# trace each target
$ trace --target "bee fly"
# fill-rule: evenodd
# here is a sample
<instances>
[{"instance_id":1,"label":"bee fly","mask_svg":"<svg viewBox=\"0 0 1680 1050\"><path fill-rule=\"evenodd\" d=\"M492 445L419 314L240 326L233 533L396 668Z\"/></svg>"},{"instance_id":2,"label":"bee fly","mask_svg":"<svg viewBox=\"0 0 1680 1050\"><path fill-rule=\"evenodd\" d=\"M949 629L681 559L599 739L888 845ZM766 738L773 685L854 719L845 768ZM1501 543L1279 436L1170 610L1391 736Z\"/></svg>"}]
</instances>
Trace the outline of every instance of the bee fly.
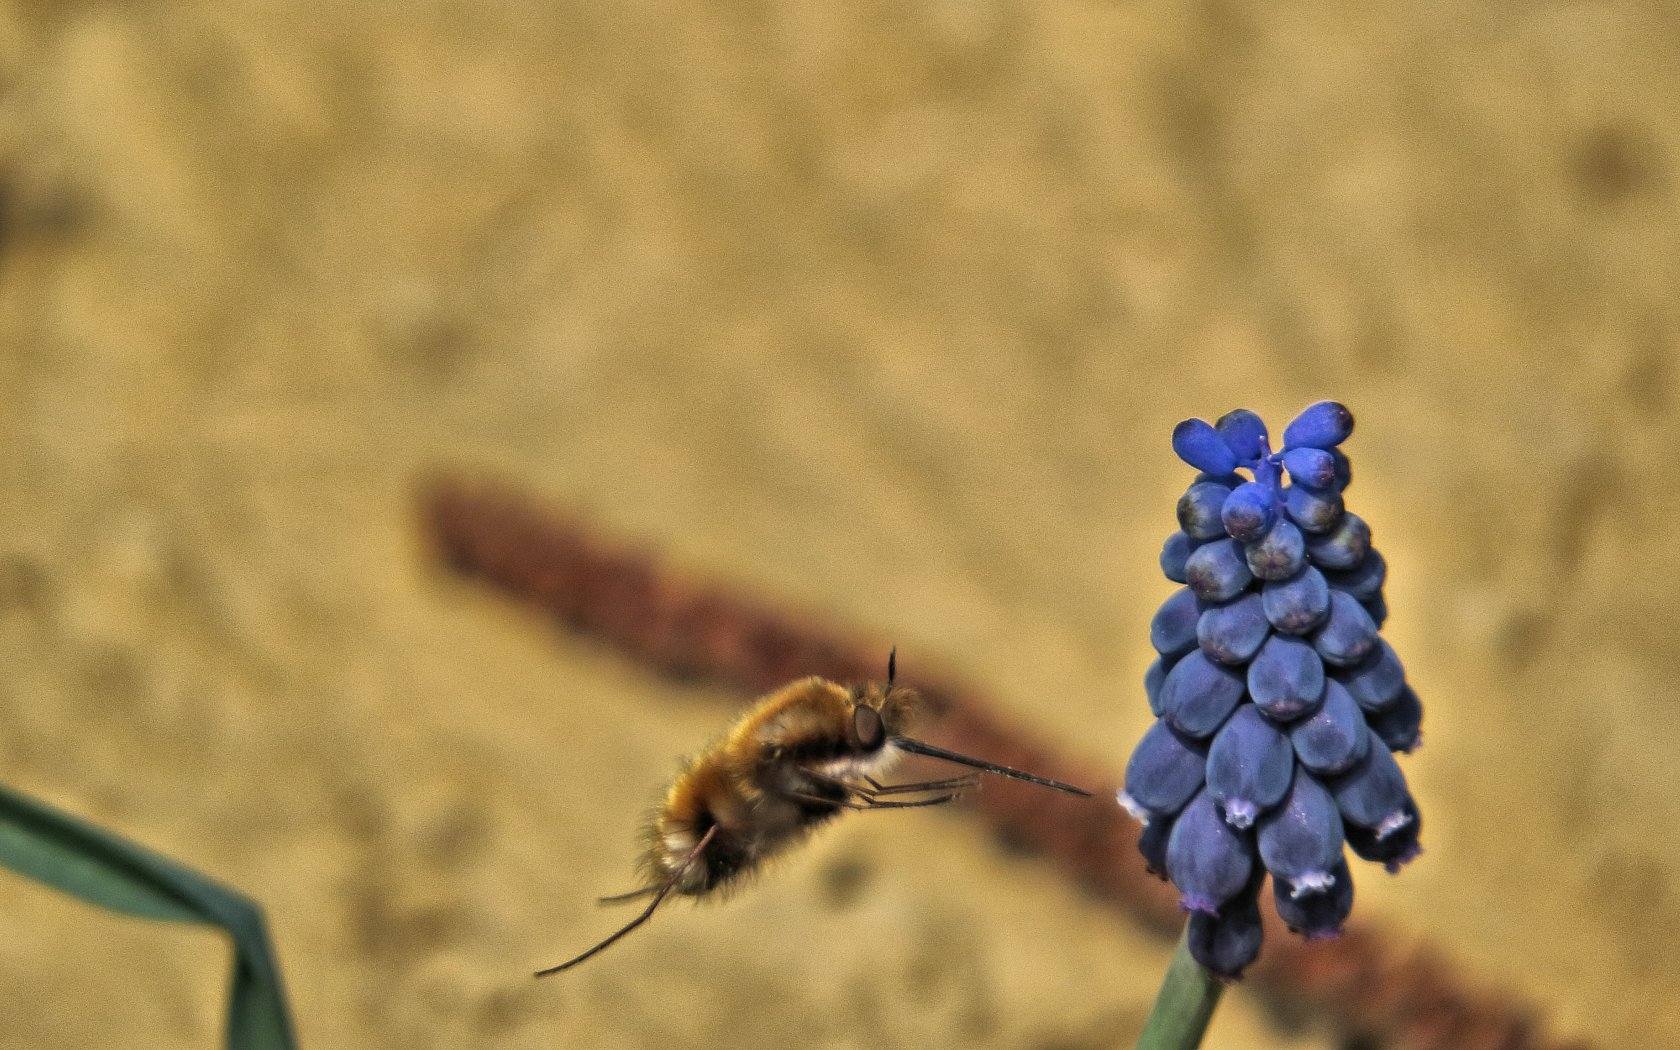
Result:
<instances>
[{"instance_id":1,"label":"bee fly","mask_svg":"<svg viewBox=\"0 0 1680 1050\"><path fill-rule=\"evenodd\" d=\"M1088 798L1090 793L1075 786L947 750L901 735L919 702L915 691L896 684L896 651L889 657L886 683L847 688L820 677L804 678L762 698L718 741L689 763L669 786L662 804L649 823L642 865L651 878L648 886L601 900L604 905L652 896L644 911L607 938L573 959L537 972L540 977L566 970L596 955L644 923L672 892L698 898L720 891L843 810L908 809L950 803L981 774L890 785L875 779L902 753L918 754Z\"/></svg>"}]
</instances>

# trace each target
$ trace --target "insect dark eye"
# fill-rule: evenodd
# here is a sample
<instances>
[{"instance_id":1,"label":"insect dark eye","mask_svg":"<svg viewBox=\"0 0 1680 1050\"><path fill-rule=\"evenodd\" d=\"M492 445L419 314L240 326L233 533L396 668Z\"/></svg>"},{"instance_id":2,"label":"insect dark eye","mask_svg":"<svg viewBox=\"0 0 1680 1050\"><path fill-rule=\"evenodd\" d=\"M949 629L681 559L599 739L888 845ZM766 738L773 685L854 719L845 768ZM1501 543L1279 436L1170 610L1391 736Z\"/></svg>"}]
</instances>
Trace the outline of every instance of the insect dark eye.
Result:
<instances>
[{"instance_id":1,"label":"insect dark eye","mask_svg":"<svg viewBox=\"0 0 1680 1050\"><path fill-rule=\"evenodd\" d=\"M854 711L853 722L853 731L856 742L863 748L873 749L881 745L884 739L884 728L879 712L873 708L859 705Z\"/></svg>"}]
</instances>

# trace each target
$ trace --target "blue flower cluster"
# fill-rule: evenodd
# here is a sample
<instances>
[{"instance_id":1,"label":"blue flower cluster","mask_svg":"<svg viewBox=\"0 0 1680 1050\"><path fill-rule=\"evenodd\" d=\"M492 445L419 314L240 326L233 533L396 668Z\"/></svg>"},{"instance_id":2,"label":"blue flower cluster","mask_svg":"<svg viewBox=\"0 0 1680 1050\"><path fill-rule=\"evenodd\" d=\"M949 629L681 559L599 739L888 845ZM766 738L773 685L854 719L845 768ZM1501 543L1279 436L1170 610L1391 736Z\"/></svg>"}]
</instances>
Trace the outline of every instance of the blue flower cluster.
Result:
<instances>
[{"instance_id":1,"label":"blue flower cluster","mask_svg":"<svg viewBox=\"0 0 1680 1050\"><path fill-rule=\"evenodd\" d=\"M1217 974L1235 978L1258 956L1262 939L1258 895L1269 872L1277 911L1291 929L1309 938L1333 936L1351 911L1354 890L1343 847L1394 872L1419 853L1419 814L1393 753L1411 751L1418 743L1422 709L1393 650L1377 633L1388 614L1383 595L1386 567L1363 520L1343 506L1352 471L1338 447L1351 433L1354 419L1343 405L1327 401L1310 406L1285 428L1282 451L1273 453L1265 423L1250 410L1232 411L1215 424L1187 419L1172 434L1174 452L1201 472L1178 503L1179 530L1166 539L1160 563L1167 578L1184 585L1163 603L1151 623L1151 643L1159 654L1144 680L1155 721L1130 758L1120 802L1145 825L1139 846L1151 870L1172 879L1190 916L1189 943L1195 959Z\"/></svg>"}]
</instances>

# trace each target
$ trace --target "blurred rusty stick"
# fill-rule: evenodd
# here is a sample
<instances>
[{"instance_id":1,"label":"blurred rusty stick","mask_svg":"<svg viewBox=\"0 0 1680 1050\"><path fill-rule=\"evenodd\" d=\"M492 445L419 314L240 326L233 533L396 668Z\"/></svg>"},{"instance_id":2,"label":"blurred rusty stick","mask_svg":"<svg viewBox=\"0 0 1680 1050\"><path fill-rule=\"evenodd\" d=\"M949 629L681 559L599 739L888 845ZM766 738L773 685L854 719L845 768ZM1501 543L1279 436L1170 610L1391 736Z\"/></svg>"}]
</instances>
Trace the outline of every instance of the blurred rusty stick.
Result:
<instances>
[{"instance_id":1,"label":"blurred rusty stick","mask_svg":"<svg viewBox=\"0 0 1680 1050\"><path fill-rule=\"evenodd\" d=\"M437 549L455 570L481 579L664 673L719 681L756 696L801 675L818 674L844 681L880 677L884 646L836 634L820 623L775 608L661 565L656 557L598 538L582 525L544 509L526 495L495 483L442 480L423 495L425 520ZM1439 954L1425 947L1397 950L1398 939L1360 923L1335 940L1308 943L1287 934L1268 908L1267 950L1252 972L1252 984L1285 1015L1329 1019L1348 1039L1412 1050L1564 1050L1536 1033L1529 1014L1506 995L1472 990ZM918 675L916 684L941 715L931 738L939 744L1090 787L1100 796L1096 802L1048 793L1003 780L974 796L974 808L998 834L1050 857L1085 889L1163 937L1174 935L1183 922L1171 887L1147 874L1137 850L1137 828L1118 806L1101 802L1116 790L1112 775L1069 760L1012 728L975 691Z\"/></svg>"}]
</instances>

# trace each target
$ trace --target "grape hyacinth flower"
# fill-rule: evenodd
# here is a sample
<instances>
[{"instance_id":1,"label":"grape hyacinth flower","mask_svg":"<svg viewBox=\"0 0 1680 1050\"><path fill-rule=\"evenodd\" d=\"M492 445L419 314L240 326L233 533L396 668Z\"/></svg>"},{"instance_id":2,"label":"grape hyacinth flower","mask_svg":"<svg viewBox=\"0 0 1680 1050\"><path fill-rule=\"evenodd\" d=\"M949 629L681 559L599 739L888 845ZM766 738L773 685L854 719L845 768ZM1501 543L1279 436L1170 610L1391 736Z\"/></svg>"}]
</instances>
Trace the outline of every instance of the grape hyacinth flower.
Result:
<instances>
[{"instance_id":1,"label":"grape hyacinth flower","mask_svg":"<svg viewBox=\"0 0 1680 1050\"><path fill-rule=\"evenodd\" d=\"M1151 870L1173 881L1191 918L1185 943L1196 962L1221 978L1236 979L1261 951L1257 905L1265 877L1271 878L1276 909L1290 929L1307 938L1335 936L1352 908L1353 886L1343 847L1394 872L1418 854L1419 812L1393 754L1417 746L1423 709L1393 649L1378 634L1388 612L1382 591L1388 566L1371 544L1370 527L1344 504L1352 472L1339 446L1352 434L1353 418L1342 404L1327 400L1310 406L1284 429L1282 450L1273 452L1265 423L1250 410L1234 410L1215 423L1186 419L1172 433L1173 450L1199 472L1178 504L1179 528L1164 543L1160 566L1180 588L1163 603L1152 624L1151 643L1159 655L1145 682L1156 721L1131 756L1119 801L1146 826L1141 846Z\"/></svg>"}]
</instances>

